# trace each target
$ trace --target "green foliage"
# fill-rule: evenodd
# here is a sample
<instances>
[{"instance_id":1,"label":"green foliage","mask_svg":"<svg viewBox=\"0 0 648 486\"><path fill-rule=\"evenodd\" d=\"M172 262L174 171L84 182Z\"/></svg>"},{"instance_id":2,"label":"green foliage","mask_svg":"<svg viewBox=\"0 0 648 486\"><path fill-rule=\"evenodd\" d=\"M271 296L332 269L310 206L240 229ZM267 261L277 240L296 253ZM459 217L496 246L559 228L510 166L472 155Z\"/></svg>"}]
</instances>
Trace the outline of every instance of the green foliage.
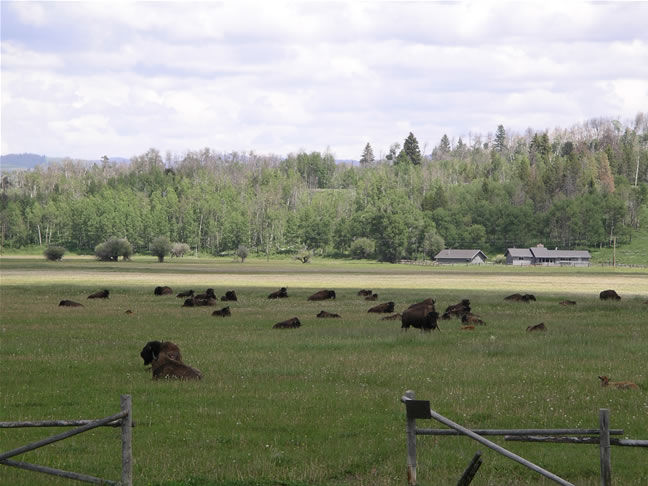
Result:
<instances>
[{"instance_id":1,"label":"green foliage","mask_svg":"<svg viewBox=\"0 0 648 486\"><path fill-rule=\"evenodd\" d=\"M49 246L44 250L43 254L47 260L54 261L61 261L66 251L65 247L57 246Z\"/></svg>"},{"instance_id":2,"label":"green foliage","mask_svg":"<svg viewBox=\"0 0 648 486\"><path fill-rule=\"evenodd\" d=\"M308 263L312 260L313 254L312 250L309 250L305 248L302 248L295 254L293 258L298 261L302 263Z\"/></svg>"},{"instance_id":3,"label":"green foliage","mask_svg":"<svg viewBox=\"0 0 648 486\"><path fill-rule=\"evenodd\" d=\"M188 244L184 243L180 243L176 242L177 243L174 243L170 251L172 257L182 257L187 253L190 251L190 247Z\"/></svg>"},{"instance_id":4,"label":"green foliage","mask_svg":"<svg viewBox=\"0 0 648 486\"><path fill-rule=\"evenodd\" d=\"M243 245L239 245L236 251L236 255L240 258L242 263L243 263L248 256L249 252L249 251L247 247Z\"/></svg>"},{"instance_id":5,"label":"green foliage","mask_svg":"<svg viewBox=\"0 0 648 486\"><path fill-rule=\"evenodd\" d=\"M371 165L374 161L375 159L371 145L368 142L363 151L363 152L362 156L359 161L361 165L362 166L366 166Z\"/></svg>"},{"instance_id":6,"label":"green foliage","mask_svg":"<svg viewBox=\"0 0 648 486\"><path fill-rule=\"evenodd\" d=\"M103 243L101 243L95 247L95 257L101 261L118 261L118 257L122 257L122 260L129 260L133 253L133 248L126 238L120 238L112 237Z\"/></svg>"},{"instance_id":7,"label":"green foliage","mask_svg":"<svg viewBox=\"0 0 648 486\"><path fill-rule=\"evenodd\" d=\"M159 262L163 262L166 255L170 253L172 249L172 245L169 239L165 236L158 236L151 241L150 246L150 250L153 255L157 257Z\"/></svg>"},{"instance_id":8,"label":"green foliage","mask_svg":"<svg viewBox=\"0 0 648 486\"><path fill-rule=\"evenodd\" d=\"M353 258L357 259L361 259L372 258L374 255L376 246L374 241L368 238L357 238L351 245L350 253Z\"/></svg>"},{"instance_id":9,"label":"green foliage","mask_svg":"<svg viewBox=\"0 0 648 486\"><path fill-rule=\"evenodd\" d=\"M397 158L395 163L400 164L406 163L410 163L415 165L419 165L422 161L422 157L418 142L418 141L411 131L408 136L404 142L402 151L399 154Z\"/></svg>"}]
</instances>

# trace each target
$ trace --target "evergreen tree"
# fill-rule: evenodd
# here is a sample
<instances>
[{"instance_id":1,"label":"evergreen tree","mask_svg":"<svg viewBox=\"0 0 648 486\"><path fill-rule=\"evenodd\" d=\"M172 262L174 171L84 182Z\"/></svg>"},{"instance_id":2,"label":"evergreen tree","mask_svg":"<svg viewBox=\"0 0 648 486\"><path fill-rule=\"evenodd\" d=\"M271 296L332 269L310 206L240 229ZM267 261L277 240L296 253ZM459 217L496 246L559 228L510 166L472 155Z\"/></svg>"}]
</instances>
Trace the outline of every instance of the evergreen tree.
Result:
<instances>
[{"instance_id":1,"label":"evergreen tree","mask_svg":"<svg viewBox=\"0 0 648 486\"><path fill-rule=\"evenodd\" d=\"M411 131L406 139L405 139L402 152L403 151L413 165L417 165L421 164L422 157L418 141Z\"/></svg>"},{"instance_id":2,"label":"evergreen tree","mask_svg":"<svg viewBox=\"0 0 648 486\"><path fill-rule=\"evenodd\" d=\"M364 149L362 156L359 161L361 165L362 166L366 166L371 165L374 161L375 160L372 148L370 144L371 143L367 143Z\"/></svg>"},{"instance_id":3,"label":"evergreen tree","mask_svg":"<svg viewBox=\"0 0 648 486\"><path fill-rule=\"evenodd\" d=\"M442 154L446 154L450 152L451 151L451 147L450 142L448 137L445 133L441 138L440 143L438 149Z\"/></svg>"},{"instance_id":4,"label":"evergreen tree","mask_svg":"<svg viewBox=\"0 0 648 486\"><path fill-rule=\"evenodd\" d=\"M494 149L498 152L503 152L507 148L506 139L506 133L504 128L502 124L498 125L494 142Z\"/></svg>"}]
</instances>

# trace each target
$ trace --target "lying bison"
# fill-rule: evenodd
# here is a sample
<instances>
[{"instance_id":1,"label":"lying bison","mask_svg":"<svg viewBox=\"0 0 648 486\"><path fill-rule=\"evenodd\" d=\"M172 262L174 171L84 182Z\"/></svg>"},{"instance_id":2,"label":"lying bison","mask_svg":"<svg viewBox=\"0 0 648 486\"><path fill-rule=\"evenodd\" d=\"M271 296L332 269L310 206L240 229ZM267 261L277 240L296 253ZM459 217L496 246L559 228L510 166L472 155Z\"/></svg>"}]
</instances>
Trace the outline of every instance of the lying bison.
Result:
<instances>
[{"instance_id":1,"label":"lying bison","mask_svg":"<svg viewBox=\"0 0 648 486\"><path fill-rule=\"evenodd\" d=\"M461 320L461 322L465 325L485 325L485 322L478 316L469 312L467 313L462 315Z\"/></svg>"},{"instance_id":2,"label":"lying bison","mask_svg":"<svg viewBox=\"0 0 648 486\"><path fill-rule=\"evenodd\" d=\"M371 308L366 312L370 313L393 313L394 311L395 303L390 301L390 302L383 303L378 305Z\"/></svg>"},{"instance_id":3,"label":"lying bison","mask_svg":"<svg viewBox=\"0 0 648 486\"><path fill-rule=\"evenodd\" d=\"M278 290L273 292L268 295L268 299L270 299L287 298L288 296L286 287L283 287Z\"/></svg>"},{"instance_id":4,"label":"lying bison","mask_svg":"<svg viewBox=\"0 0 648 486\"><path fill-rule=\"evenodd\" d=\"M227 317L231 316L230 306L226 306L219 310L215 310L211 315L213 316L222 317Z\"/></svg>"},{"instance_id":5,"label":"lying bison","mask_svg":"<svg viewBox=\"0 0 648 486\"><path fill-rule=\"evenodd\" d=\"M387 321L396 320L401 318L401 314L399 313L397 313L392 315L384 317L379 320L383 321Z\"/></svg>"},{"instance_id":6,"label":"lying bison","mask_svg":"<svg viewBox=\"0 0 648 486\"><path fill-rule=\"evenodd\" d=\"M365 297L365 300L368 301L376 301L378 298L378 294L374 293L374 294L369 295Z\"/></svg>"},{"instance_id":7,"label":"lying bison","mask_svg":"<svg viewBox=\"0 0 648 486\"><path fill-rule=\"evenodd\" d=\"M530 294L521 294L518 293L507 296L504 300L529 303L530 300L536 301L536 299L534 295Z\"/></svg>"},{"instance_id":8,"label":"lying bison","mask_svg":"<svg viewBox=\"0 0 648 486\"><path fill-rule=\"evenodd\" d=\"M418 328L426 332L436 329L440 330L437 323L439 315L435 309L434 299L426 299L425 301L412 305L402 313L401 318L402 325L401 328L406 330L410 327Z\"/></svg>"},{"instance_id":9,"label":"lying bison","mask_svg":"<svg viewBox=\"0 0 648 486\"><path fill-rule=\"evenodd\" d=\"M201 299L199 300L210 299L217 299L213 288L208 288L205 293L199 294L194 296L195 299Z\"/></svg>"},{"instance_id":10,"label":"lying bison","mask_svg":"<svg viewBox=\"0 0 648 486\"><path fill-rule=\"evenodd\" d=\"M237 297L235 291L233 290L229 290L231 291L226 291L225 295L221 297L221 301L237 301Z\"/></svg>"},{"instance_id":11,"label":"lying bison","mask_svg":"<svg viewBox=\"0 0 648 486\"><path fill-rule=\"evenodd\" d=\"M601 294L599 295L601 300L621 300L621 297L617 294L615 290L605 290L599 293Z\"/></svg>"},{"instance_id":12,"label":"lying bison","mask_svg":"<svg viewBox=\"0 0 648 486\"><path fill-rule=\"evenodd\" d=\"M319 312L316 317L319 318L341 318L341 316L339 314L335 313L330 313L326 311L323 310Z\"/></svg>"},{"instance_id":13,"label":"lying bison","mask_svg":"<svg viewBox=\"0 0 648 486\"><path fill-rule=\"evenodd\" d=\"M159 357L163 355L182 363L182 359L179 347L175 344L171 342L150 341L145 345L140 354L140 355L144 361L144 365L150 364Z\"/></svg>"},{"instance_id":14,"label":"lying bison","mask_svg":"<svg viewBox=\"0 0 648 486\"><path fill-rule=\"evenodd\" d=\"M189 290L177 294L176 297L178 298L182 298L193 297L194 295L194 290Z\"/></svg>"},{"instance_id":15,"label":"lying bison","mask_svg":"<svg viewBox=\"0 0 648 486\"><path fill-rule=\"evenodd\" d=\"M307 300L312 301L317 301L329 299L336 299L336 294L334 290L321 290L310 296Z\"/></svg>"},{"instance_id":16,"label":"lying bison","mask_svg":"<svg viewBox=\"0 0 648 486\"><path fill-rule=\"evenodd\" d=\"M284 321L282 321L273 325L273 329L284 329L299 328L301 325L301 323L297 317L295 317Z\"/></svg>"},{"instance_id":17,"label":"lying bison","mask_svg":"<svg viewBox=\"0 0 648 486\"><path fill-rule=\"evenodd\" d=\"M162 354L152 361L152 371L153 379L167 379L174 378L184 380L202 379L202 374L199 370L172 358L167 354Z\"/></svg>"},{"instance_id":18,"label":"lying bison","mask_svg":"<svg viewBox=\"0 0 648 486\"><path fill-rule=\"evenodd\" d=\"M372 290L363 289L359 291L358 291L357 295L359 296L363 296L364 297L372 295Z\"/></svg>"},{"instance_id":19,"label":"lying bison","mask_svg":"<svg viewBox=\"0 0 648 486\"><path fill-rule=\"evenodd\" d=\"M154 295L158 296L165 295L172 295L173 293L173 289L172 291L171 287L165 286L159 286L154 289Z\"/></svg>"},{"instance_id":20,"label":"lying bison","mask_svg":"<svg viewBox=\"0 0 648 486\"><path fill-rule=\"evenodd\" d=\"M83 305L77 302L69 300L61 300L58 305L64 307L84 307Z\"/></svg>"},{"instance_id":21,"label":"lying bison","mask_svg":"<svg viewBox=\"0 0 648 486\"><path fill-rule=\"evenodd\" d=\"M577 304L576 301L568 300L564 300L560 302L559 305L566 306L572 306Z\"/></svg>"},{"instance_id":22,"label":"lying bison","mask_svg":"<svg viewBox=\"0 0 648 486\"><path fill-rule=\"evenodd\" d=\"M445 320L450 319L453 317L461 318L465 314L470 313L471 309L470 305L470 301L467 299L463 299L462 301L454 305L451 305L447 307L441 318Z\"/></svg>"},{"instance_id":23,"label":"lying bison","mask_svg":"<svg viewBox=\"0 0 648 486\"><path fill-rule=\"evenodd\" d=\"M105 289L100 291L99 291L92 294L87 297L89 299L97 299L101 298L105 299L109 298L109 290Z\"/></svg>"},{"instance_id":24,"label":"lying bison","mask_svg":"<svg viewBox=\"0 0 648 486\"><path fill-rule=\"evenodd\" d=\"M546 331L547 329L544 323L540 323L535 325L529 326L526 328L527 332L542 331Z\"/></svg>"}]
</instances>

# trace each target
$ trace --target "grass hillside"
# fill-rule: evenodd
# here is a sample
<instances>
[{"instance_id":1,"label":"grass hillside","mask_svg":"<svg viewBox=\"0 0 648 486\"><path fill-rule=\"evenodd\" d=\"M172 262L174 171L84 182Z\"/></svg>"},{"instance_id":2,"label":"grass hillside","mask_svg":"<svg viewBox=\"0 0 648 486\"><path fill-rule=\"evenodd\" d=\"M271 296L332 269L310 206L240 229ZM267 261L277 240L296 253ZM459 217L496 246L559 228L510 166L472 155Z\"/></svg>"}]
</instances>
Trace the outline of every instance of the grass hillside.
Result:
<instances>
[{"instance_id":1,"label":"grass hillside","mask_svg":"<svg viewBox=\"0 0 648 486\"><path fill-rule=\"evenodd\" d=\"M641 225L639 229L633 232L632 241L628 244L617 246L616 251L616 260L617 264L628 265L648 265L648 206L643 206L640 218ZM592 261L599 264L604 263L612 263L613 257L613 248L609 247L598 249L591 249Z\"/></svg>"}]
</instances>

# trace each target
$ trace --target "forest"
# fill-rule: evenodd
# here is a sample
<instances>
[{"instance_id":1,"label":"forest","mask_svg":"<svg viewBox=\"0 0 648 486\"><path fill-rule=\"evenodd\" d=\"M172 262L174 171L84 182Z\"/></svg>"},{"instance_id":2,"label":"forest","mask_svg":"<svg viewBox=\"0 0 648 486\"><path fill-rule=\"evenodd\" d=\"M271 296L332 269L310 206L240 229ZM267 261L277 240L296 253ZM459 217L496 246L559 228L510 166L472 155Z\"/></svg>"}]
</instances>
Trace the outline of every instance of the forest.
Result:
<instances>
[{"instance_id":1,"label":"forest","mask_svg":"<svg viewBox=\"0 0 648 486\"><path fill-rule=\"evenodd\" d=\"M189 245L196 254L227 255L244 246L259 255L293 254L304 250L323 256L349 256L395 262L401 259L430 259L442 248L472 248L501 253L508 247L529 247L537 244L564 249L584 249L606 246L616 237L618 243L629 242L640 223L640 207L648 203L648 113L640 113L629 123L603 118L591 119L569 128L509 134L502 124L492 133L456 139L444 135L428 155L423 153L413 132L400 143L393 143L385 156L376 158L370 143L359 149L360 162L338 164L330 151L292 154L285 157L247 153L219 153L207 148L182 154L162 153L154 147L126 162L115 162L104 156L101 162L90 164L69 159L28 170L2 171L0 222L3 248L62 246L69 251L92 254L96 246L112 237L126 238L138 253L147 253L152 240L160 236Z\"/></svg>"}]
</instances>

